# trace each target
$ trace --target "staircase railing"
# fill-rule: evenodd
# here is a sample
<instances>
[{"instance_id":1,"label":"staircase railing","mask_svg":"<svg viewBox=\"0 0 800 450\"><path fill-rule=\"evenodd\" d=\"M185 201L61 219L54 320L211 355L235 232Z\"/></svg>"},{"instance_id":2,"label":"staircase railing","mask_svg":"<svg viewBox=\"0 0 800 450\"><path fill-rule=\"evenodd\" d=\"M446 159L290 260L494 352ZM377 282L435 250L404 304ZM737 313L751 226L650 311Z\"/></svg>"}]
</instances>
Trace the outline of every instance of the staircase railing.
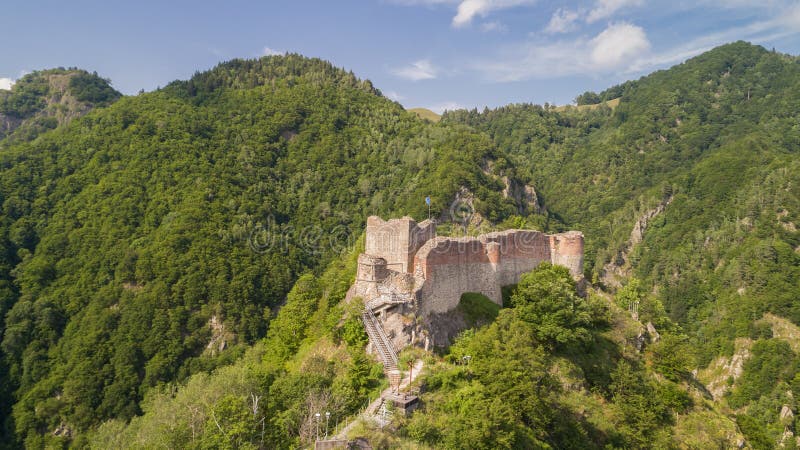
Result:
<instances>
[{"instance_id":1,"label":"staircase railing","mask_svg":"<svg viewBox=\"0 0 800 450\"><path fill-rule=\"evenodd\" d=\"M398 357L390 341L371 308L367 307L362 315L362 319L364 323L369 337L374 346L380 355L385 369L388 370L396 369L398 364Z\"/></svg>"},{"instance_id":2,"label":"staircase railing","mask_svg":"<svg viewBox=\"0 0 800 450\"><path fill-rule=\"evenodd\" d=\"M368 309L374 310L388 304L402 304L410 302L408 299L399 296L395 294L388 295L384 294L367 302L365 306Z\"/></svg>"}]
</instances>

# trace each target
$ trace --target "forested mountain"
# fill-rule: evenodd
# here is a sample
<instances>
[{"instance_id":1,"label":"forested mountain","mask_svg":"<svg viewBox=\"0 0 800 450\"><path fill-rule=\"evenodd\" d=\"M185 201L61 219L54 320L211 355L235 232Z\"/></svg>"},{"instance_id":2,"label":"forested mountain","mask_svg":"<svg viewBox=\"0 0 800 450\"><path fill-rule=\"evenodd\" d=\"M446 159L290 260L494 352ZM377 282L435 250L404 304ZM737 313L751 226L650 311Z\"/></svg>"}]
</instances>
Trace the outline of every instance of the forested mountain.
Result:
<instances>
[{"instance_id":1,"label":"forested mountain","mask_svg":"<svg viewBox=\"0 0 800 450\"><path fill-rule=\"evenodd\" d=\"M96 448L235 447L291 448L311 443L314 411L329 410L337 422L351 416L383 384L381 370L367 355L357 305L341 302L352 278L367 215L424 217L426 194L442 212L463 187L471 191L480 215L498 226L582 230L586 237L588 294L579 296L568 275L556 267L543 267L521 282L491 325L468 331L443 355L427 355L422 410L384 430L357 430L379 446L454 448L573 448L726 447L745 442L755 448L771 448L795 429L796 396L800 393L800 305L800 189L797 153L800 148L800 61L741 42L721 47L674 67L584 98L619 101L616 107L568 109L515 104L493 110L449 112L437 123L421 119L381 95L370 83L320 60L291 55L231 61L154 92L121 98L96 76L82 99L98 107L84 116L22 135L19 129L0 142L0 343L4 442L8 447L91 446ZM51 103L52 88L32 88L39 73L0 96L0 113L36 121ZM544 209L535 214L505 195L503 177L534 185ZM638 319L629 315L631 303L639 306Z\"/></svg>"},{"instance_id":2,"label":"forested mountain","mask_svg":"<svg viewBox=\"0 0 800 450\"><path fill-rule=\"evenodd\" d=\"M463 185L484 200L483 212L490 217L516 210L513 200L501 198L501 183L480 169L496 152L488 137L462 126L434 127L381 96L369 83L321 61L292 55L252 61L233 61L153 93L124 98L31 141L10 144L0 152L0 241L2 245L2 343L5 391L15 399L8 427L29 446L61 427L66 435L86 430L111 417L130 418L141 412L138 404L150 388L235 359L245 347L263 336L271 316L301 272L321 268L360 233L368 214L422 213L426 194L441 206ZM215 358L207 347L212 338L230 347ZM27 81L13 86L8 102L27 92ZM42 100L25 94L26 104L39 105Z\"/></svg>"},{"instance_id":3,"label":"forested mountain","mask_svg":"<svg viewBox=\"0 0 800 450\"><path fill-rule=\"evenodd\" d=\"M556 112L532 105L513 105L489 111L458 111L444 115L443 123L466 123L490 134L500 149L506 150L521 173L525 169L552 212L573 228L582 229L587 235L587 275L600 284L614 285L636 276L650 301L663 306L670 319L682 327L688 339L685 351L693 356L695 367L705 367L717 357L759 349L759 356L744 366L744 376L716 374L731 392L720 400L756 423L772 443L785 431L778 414L784 404L794 410L800 360L784 341L772 339L770 318L777 316L800 325L800 236L796 225L800 215L800 127L800 61L796 57L779 54L742 42L723 46L672 68L612 88L598 95L603 100L620 98L618 108ZM780 356L764 349L778 347Z\"/></svg>"}]
</instances>

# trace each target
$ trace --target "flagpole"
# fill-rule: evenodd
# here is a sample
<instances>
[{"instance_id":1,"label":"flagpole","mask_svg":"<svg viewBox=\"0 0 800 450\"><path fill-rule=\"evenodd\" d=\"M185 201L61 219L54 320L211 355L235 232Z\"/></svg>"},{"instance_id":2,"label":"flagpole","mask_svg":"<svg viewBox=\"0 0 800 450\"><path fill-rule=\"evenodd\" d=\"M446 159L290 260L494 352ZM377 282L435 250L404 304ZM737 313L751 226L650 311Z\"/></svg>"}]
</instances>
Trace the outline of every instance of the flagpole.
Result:
<instances>
[{"instance_id":1,"label":"flagpole","mask_svg":"<svg viewBox=\"0 0 800 450\"><path fill-rule=\"evenodd\" d=\"M428 220L432 219L431 218L431 201L430 196L426 196L425 201L428 207Z\"/></svg>"}]
</instances>

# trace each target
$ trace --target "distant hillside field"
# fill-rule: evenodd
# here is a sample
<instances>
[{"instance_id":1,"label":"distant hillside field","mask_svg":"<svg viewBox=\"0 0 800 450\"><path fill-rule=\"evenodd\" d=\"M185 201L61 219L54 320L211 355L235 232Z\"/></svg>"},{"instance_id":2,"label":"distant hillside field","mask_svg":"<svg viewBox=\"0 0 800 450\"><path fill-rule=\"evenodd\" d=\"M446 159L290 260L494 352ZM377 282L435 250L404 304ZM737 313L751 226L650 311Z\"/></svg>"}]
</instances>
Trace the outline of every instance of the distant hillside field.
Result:
<instances>
[{"instance_id":1,"label":"distant hillside field","mask_svg":"<svg viewBox=\"0 0 800 450\"><path fill-rule=\"evenodd\" d=\"M424 108L412 108L407 110L415 114L419 117L423 119L429 120L435 123L441 119L441 115L438 114L428 109Z\"/></svg>"},{"instance_id":2,"label":"distant hillside field","mask_svg":"<svg viewBox=\"0 0 800 450\"><path fill-rule=\"evenodd\" d=\"M614 110L619 104L621 98L616 98L614 99L595 104L579 105L564 105L556 107L555 110L561 112L566 111L570 109L575 109L579 111L593 110L606 106Z\"/></svg>"}]
</instances>

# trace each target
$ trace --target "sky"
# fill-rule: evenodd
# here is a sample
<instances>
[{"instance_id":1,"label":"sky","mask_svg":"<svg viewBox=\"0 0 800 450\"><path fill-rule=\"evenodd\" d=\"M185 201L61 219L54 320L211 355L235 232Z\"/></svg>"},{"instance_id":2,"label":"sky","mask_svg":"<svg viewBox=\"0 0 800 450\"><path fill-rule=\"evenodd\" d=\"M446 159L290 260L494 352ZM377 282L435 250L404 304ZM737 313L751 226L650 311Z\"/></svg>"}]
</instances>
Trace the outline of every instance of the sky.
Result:
<instances>
[{"instance_id":1,"label":"sky","mask_svg":"<svg viewBox=\"0 0 800 450\"><path fill-rule=\"evenodd\" d=\"M408 107L425 107L441 113L443 109L496 107L510 103L567 104L583 91L598 91L682 62L716 46L741 39L792 55L800 54L800 0L584 0L560 2L541 0L457 0L187 1L41 0L28 2L7 2L0 10L0 89L8 89L14 80L31 71L56 67L76 67L97 72L125 94L152 90L234 58L252 58L289 52L322 58L372 81L385 95Z\"/></svg>"}]
</instances>

